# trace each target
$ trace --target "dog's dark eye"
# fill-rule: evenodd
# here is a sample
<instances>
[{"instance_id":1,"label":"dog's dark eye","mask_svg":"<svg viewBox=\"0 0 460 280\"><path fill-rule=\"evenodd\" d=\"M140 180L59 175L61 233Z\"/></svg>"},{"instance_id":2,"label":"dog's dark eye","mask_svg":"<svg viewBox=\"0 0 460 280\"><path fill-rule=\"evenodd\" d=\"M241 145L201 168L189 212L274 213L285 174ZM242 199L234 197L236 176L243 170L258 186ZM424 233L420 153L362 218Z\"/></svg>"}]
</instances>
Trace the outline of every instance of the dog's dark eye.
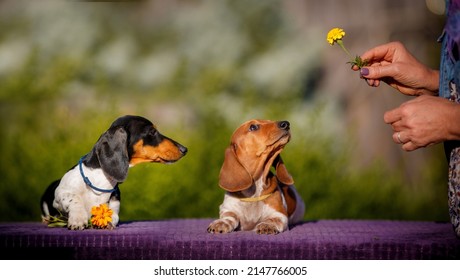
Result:
<instances>
[{"instance_id":1,"label":"dog's dark eye","mask_svg":"<svg viewBox=\"0 0 460 280\"><path fill-rule=\"evenodd\" d=\"M251 126L250 124L249 131L255 131L259 129L259 125L252 124Z\"/></svg>"}]
</instances>

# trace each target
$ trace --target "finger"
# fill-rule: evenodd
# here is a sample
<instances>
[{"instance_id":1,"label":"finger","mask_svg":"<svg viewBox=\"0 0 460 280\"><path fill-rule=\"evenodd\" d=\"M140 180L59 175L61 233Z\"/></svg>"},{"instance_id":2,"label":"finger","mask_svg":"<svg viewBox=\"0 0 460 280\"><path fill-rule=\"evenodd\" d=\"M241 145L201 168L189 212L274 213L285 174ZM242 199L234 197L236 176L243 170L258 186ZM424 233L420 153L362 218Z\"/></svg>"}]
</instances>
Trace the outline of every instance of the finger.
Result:
<instances>
[{"instance_id":1,"label":"finger","mask_svg":"<svg viewBox=\"0 0 460 280\"><path fill-rule=\"evenodd\" d=\"M364 79L368 85L369 86L374 87L378 87L380 84L380 80L368 79L364 78Z\"/></svg>"},{"instance_id":2,"label":"finger","mask_svg":"<svg viewBox=\"0 0 460 280\"><path fill-rule=\"evenodd\" d=\"M393 132L392 138L395 143L400 144L404 144L408 142L410 142L408 138L407 140L401 131L399 131L394 133Z\"/></svg>"},{"instance_id":3,"label":"finger","mask_svg":"<svg viewBox=\"0 0 460 280\"><path fill-rule=\"evenodd\" d=\"M400 121L402 116L400 107L390 111L385 112L384 117L384 122L388 124L391 124L397 121Z\"/></svg>"},{"instance_id":4,"label":"finger","mask_svg":"<svg viewBox=\"0 0 460 280\"><path fill-rule=\"evenodd\" d=\"M400 132L408 128L404 125L402 120L397 120L399 121L396 121L392 123L391 124L393 131L398 132Z\"/></svg>"},{"instance_id":5,"label":"finger","mask_svg":"<svg viewBox=\"0 0 460 280\"><path fill-rule=\"evenodd\" d=\"M380 45L373 48L367 51L360 56L363 60L367 59L369 61L375 61L388 60L389 56L391 56L394 51L395 48L394 43L389 43L381 45Z\"/></svg>"},{"instance_id":6,"label":"finger","mask_svg":"<svg viewBox=\"0 0 460 280\"><path fill-rule=\"evenodd\" d=\"M420 148L420 147L416 145L412 142L411 143L410 141L402 145L402 149L405 151L409 151L407 152L413 151L419 148Z\"/></svg>"},{"instance_id":7,"label":"finger","mask_svg":"<svg viewBox=\"0 0 460 280\"><path fill-rule=\"evenodd\" d=\"M387 64L389 65L371 66L367 66L361 69L361 74L364 78L375 79L380 79L386 77L393 77L397 74L397 70L394 65L395 64Z\"/></svg>"},{"instance_id":8,"label":"finger","mask_svg":"<svg viewBox=\"0 0 460 280\"><path fill-rule=\"evenodd\" d=\"M354 65L350 68L354 71L357 71L361 69L358 67L359 66Z\"/></svg>"},{"instance_id":9,"label":"finger","mask_svg":"<svg viewBox=\"0 0 460 280\"><path fill-rule=\"evenodd\" d=\"M393 133L392 137L393 141L397 144L404 144L399 140L398 135L399 132L395 132L397 133Z\"/></svg>"},{"instance_id":10,"label":"finger","mask_svg":"<svg viewBox=\"0 0 460 280\"><path fill-rule=\"evenodd\" d=\"M370 86L373 87L375 82L375 80L371 79L365 79L366 83Z\"/></svg>"}]
</instances>

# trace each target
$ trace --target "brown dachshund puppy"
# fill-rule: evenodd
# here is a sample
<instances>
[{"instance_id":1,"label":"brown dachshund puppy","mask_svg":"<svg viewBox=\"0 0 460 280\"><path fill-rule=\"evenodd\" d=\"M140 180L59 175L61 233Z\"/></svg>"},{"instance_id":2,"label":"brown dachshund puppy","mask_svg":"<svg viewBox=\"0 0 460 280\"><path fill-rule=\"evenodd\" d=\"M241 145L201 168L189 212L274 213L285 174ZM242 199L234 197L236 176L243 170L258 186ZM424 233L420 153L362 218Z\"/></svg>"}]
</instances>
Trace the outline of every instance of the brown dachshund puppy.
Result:
<instances>
[{"instance_id":1,"label":"brown dachshund puppy","mask_svg":"<svg viewBox=\"0 0 460 280\"><path fill-rule=\"evenodd\" d=\"M289 225L299 222L303 217L305 206L293 185L293 180L282 160L280 154L284 147L290 141L290 125L288 121L251 120L241 125L233 134L231 140L231 145L226 149L224 162L220 172L219 183L220 187L227 191L220 207L220 218L209 225L208 232L213 233L227 233L238 229L245 231L255 230L258 234L276 234L287 230ZM276 175L270 170L273 165Z\"/></svg>"}]
</instances>

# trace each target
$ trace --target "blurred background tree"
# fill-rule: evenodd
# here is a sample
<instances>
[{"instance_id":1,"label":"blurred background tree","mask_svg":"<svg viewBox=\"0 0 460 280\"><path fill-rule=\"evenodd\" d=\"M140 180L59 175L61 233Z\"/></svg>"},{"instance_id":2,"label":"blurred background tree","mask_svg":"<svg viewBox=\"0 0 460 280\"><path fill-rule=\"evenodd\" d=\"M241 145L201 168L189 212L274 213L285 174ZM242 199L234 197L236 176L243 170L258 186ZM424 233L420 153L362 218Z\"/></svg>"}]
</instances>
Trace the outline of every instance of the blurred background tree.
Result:
<instances>
[{"instance_id":1,"label":"blurred background tree","mask_svg":"<svg viewBox=\"0 0 460 280\"><path fill-rule=\"evenodd\" d=\"M422 61L437 69L439 47L436 41L443 28L442 0L335 1L331 0L201 1L139 1L112 3L69 1L8 1L0 1L0 127L0 221L40 221L39 199L48 184L62 175L90 150L99 137L118 116L127 114L142 115L153 121L162 133L175 139L190 149L188 155L173 165L145 164L131 169L127 181L121 185L122 196L121 221L129 220L204 217L216 217L224 192L218 186L218 176L226 146L234 129L244 121L254 118L291 121L293 137L282 156L307 206L305 219L388 219L447 220L446 181L447 170L441 146L433 147L409 153L402 152L391 140L391 129L382 122L383 113L408 99L388 87L369 88L346 63L347 59L338 48L331 48L326 41L326 33L333 27L341 27L347 32L346 43L349 50L358 54L373 46L393 40L401 40Z\"/></svg>"}]
</instances>

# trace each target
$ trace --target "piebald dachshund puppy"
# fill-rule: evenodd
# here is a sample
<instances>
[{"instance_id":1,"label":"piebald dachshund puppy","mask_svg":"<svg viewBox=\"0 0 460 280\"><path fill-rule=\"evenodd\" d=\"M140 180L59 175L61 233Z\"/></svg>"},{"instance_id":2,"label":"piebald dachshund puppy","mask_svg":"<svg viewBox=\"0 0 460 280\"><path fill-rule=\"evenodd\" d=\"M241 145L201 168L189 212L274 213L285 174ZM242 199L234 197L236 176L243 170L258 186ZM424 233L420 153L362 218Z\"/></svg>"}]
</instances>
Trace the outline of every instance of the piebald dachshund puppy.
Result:
<instances>
[{"instance_id":1,"label":"piebald dachshund puppy","mask_svg":"<svg viewBox=\"0 0 460 280\"><path fill-rule=\"evenodd\" d=\"M280 154L284 147L290 141L290 125L288 121L250 120L241 125L232 135L230 146L226 149L224 162L220 172L219 184L226 192L223 202L220 207L220 218L211 223L208 228L209 233L227 233L236 230L249 231L254 230L259 234L276 234L288 230L289 226L302 220L304 213L304 203L294 187L292 177L288 172L281 158ZM276 175L271 172L271 166L275 169Z\"/></svg>"},{"instance_id":2,"label":"piebald dachshund puppy","mask_svg":"<svg viewBox=\"0 0 460 280\"><path fill-rule=\"evenodd\" d=\"M118 185L126 179L128 172L128 168L144 162L172 163L183 157L187 152L187 148L160 133L150 121L140 116L124 116L115 120L107 131L102 134L90 152L81 158L78 164L68 171L61 179L54 182L48 187L41 199L42 218L62 214L68 217L68 228L74 230L83 229L87 226L91 213L91 208L107 202L113 211L111 227L115 227L119 222L120 192Z\"/></svg>"}]
</instances>

